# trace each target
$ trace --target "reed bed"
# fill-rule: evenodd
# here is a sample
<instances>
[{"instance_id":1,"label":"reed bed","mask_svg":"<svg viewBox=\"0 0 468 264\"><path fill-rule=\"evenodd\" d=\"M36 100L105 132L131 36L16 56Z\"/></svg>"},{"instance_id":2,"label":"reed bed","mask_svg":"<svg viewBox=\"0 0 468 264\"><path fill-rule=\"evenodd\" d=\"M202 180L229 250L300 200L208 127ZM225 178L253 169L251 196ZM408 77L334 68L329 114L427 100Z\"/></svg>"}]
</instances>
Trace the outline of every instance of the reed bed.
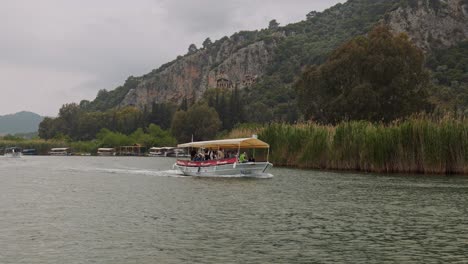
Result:
<instances>
[{"instance_id":1,"label":"reed bed","mask_svg":"<svg viewBox=\"0 0 468 264\"><path fill-rule=\"evenodd\" d=\"M361 121L344 122L335 126L327 126L311 123L294 125L282 124L272 124L265 127L260 133L260 138L271 144L271 161L277 165L304 168L339 170L353 170L371 172L399 172L433 174L468 174L468 120L449 117L435 120L429 117L418 117L407 120L395 122L391 124L377 124Z\"/></svg>"},{"instance_id":2,"label":"reed bed","mask_svg":"<svg viewBox=\"0 0 468 264\"><path fill-rule=\"evenodd\" d=\"M246 126L241 126L233 129L226 135L222 137L224 138L247 138L252 136L253 135L258 135L265 128L260 125L244 125Z\"/></svg>"}]
</instances>

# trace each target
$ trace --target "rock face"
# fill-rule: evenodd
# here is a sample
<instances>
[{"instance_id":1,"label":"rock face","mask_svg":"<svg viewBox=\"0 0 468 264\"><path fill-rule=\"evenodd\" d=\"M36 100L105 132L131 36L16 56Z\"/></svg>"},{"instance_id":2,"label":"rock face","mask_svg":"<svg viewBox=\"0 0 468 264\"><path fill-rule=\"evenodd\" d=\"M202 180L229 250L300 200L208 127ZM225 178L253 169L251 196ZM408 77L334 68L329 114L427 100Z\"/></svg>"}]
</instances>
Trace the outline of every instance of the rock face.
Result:
<instances>
[{"instance_id":1,"label":"rock face","mask_svg":"<svg viewBox=\"0 0 468 264\"><path fill-rule=\"evenodd\" d=\"M272 57L272 51L276 45L273 41L268 44L264 41L254 42L250 44L240 39L224 38L206 48L189 55L184 56L152 73L148 74L140 84L134 89L130 90L120 105L123 106L133 105L141 108L152 103L171 102L179 103L185 98L191 100L200 98L207 89L217 87L225 89L232 89L237 86L240 89L250 86L265 73L265 69Z\"/></svg>"},{"instance_id":2,"label":"rock face","mask_svg":"<svg viewBox=\"0 0 468 264\"><path fill-rule=\"evenodd\" d=\"M384 22L391 27L394 32L406 32L417 45L427 52L433 49L447 48L453 46L462 41L468 39L468 0L413 0L406 6L402 6L389 13Z\"/></svg>"},{"instance_id":3,"label":"rock face","mask_svg":"<svg viewBox=\"0 0 468 264\"><path fill-rule=\"evenodd\" d=\"M192 49L190 53L140 78L141 82L134 88L130 89L120 104L121 107L131 105L142 108L153 103L172 102L179 104L185 98L190 101L199 99L208 88L232 89L236 87L240 89L251 86L265 75L267 66L274 60L275 53L282 41L297 34L309 34L307 29L287 35L280 28L272 34L270 38L261 37L257 31L237 33L230 38L226 37L211 44L201 50ZM396 5L389 10L382 22L390 27L395 32L406 32L416 44L427 52L434 49L450 47L468 38L468 0L407 0L398 5L396 0ZM350 5L362 3L367 1L349 0ZM331 15L341 9L335 8Z\"/></svg>"}]
</instances>

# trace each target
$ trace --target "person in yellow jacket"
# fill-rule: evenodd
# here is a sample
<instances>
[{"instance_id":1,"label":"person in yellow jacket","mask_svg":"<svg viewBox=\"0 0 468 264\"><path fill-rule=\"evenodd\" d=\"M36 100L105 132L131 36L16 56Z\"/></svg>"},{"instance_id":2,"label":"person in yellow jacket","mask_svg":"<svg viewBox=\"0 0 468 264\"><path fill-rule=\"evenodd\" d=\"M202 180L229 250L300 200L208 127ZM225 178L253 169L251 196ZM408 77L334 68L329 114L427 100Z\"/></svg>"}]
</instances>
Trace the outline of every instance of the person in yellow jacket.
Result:
<instances>
[{"instance_id":1,"label":"person in yellow jacket","mask_svg":"<svg viewBox=\"0 0 468 264\"><path fill-rule=\"evenodd\" d=\"M247 161L247 159L246 152L243 152L239 157L239 162L242 163Z\"/></svg>"}]
</instances>

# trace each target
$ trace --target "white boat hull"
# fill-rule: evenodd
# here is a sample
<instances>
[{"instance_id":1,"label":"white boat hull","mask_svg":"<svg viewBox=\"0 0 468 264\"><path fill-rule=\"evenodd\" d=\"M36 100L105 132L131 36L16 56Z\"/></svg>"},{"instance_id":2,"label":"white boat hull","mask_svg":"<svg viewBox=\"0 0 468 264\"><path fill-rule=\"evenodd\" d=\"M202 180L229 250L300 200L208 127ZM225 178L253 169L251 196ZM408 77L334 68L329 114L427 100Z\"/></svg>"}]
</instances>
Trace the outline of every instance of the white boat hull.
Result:
<instances>
[{"instance_id":1,"label":"white boat hull","mask_svg":"<svg viewBox=\"0 0 468 264\"><path fill-rule=\"evenodd\" d=\"M8 153L4 154L4 157L13 158L20 158L22 157L22 153L18 152L14 152L16 153Z\"/></svg>"},{"instance_id":2,"label":"white boat hull","mask_svg":"<svg viewBox=\"0 0 468 264\"><path fill-rule=\"evenodd\" d=\"M268 162L248 162L246 163L237 163L221 165L201 167L186 166L182 166L175 164L174 166L182 172L186 176L216 177L217 176L232 176L253 177L258 176L264 174L267 169L273 165Z\"/></svg>"}]
</instances>

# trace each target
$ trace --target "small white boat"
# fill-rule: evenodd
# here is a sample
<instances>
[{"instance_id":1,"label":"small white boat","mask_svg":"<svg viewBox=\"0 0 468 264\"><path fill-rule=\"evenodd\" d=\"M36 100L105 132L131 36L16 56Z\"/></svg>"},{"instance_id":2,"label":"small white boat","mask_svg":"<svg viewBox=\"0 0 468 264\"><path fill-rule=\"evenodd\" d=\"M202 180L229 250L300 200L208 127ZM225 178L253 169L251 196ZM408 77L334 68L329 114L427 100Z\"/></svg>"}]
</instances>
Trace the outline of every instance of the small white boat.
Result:
<instances>
[{"instance_id":1,"label":"small white boat","mask_svg":"<svg viewBox=\"0 0 468 264\"><path fill-rule=\"evenodd\" d=\"M149 149L149 151L148 156L153 157L165 157L168 151L169 151L174 148L172 147L153 147Z\"/></svg>"},{"instance_id":2,"label":"small white boat","mask_svg":"<svg viewBox=\"0 0 468 264\"><path fill-rule=\"evenodd\" d=\"M98 156L115 156L116 154L116 152L115 148L98 148L97 153Z\"/></svg>"},{"instance_id":3,"label":"small white boat","mask_svg":"<svg viewBox=\"0 0 468 264\"><path fill-rule=\"evenodd\" d=\"M7 157L15 158L19 158L22 157L22 152L21 148L15 147L11 147L9 148L5 148L4 156Z\"/></svg>"},{"instance_id":4,"label":"small white boat","mask_svg":"<svg viewBox=\"0 0 468 264\"><path fill-rule=\"evenodd\" d=\"M190 157L190 154L183 148L172 148L166 152L165 156L170 157L182 158L185 157Z\"/></svg>"},{"instance_id":5,"label":"small white boat","mask_svg":"<svg viewBox=\"0 0 468 264\"><path fill-rule=\"evenodd\" d=\"M72 155L71 149L66 147L64 148L53 148L49 151L49 155L54 156L68 156Z\"/></svg>"},{"instance_id":6,"label":"small white boat","mask_svg":"<svg viewBox=\"0 0 468 264\"><path fill-rule=\"evenodd\" d=\"M177 145L180 148L191 148L194 155L195 149L202 149L207 153L210 151L217 152L221 151L221 157L226 151L231 153L235 152L238 154L243 150L252 150L261 149L266 150L266 157L265 161L255 161L255 159L250 159L250 161L243 161L237 158L237 156L210 160L177 160L173 167L181 171L185 176L203 176L207 177L226 176L233 176L252 177L259 176L265 173L266 170L274 164L268 163L269 149L269 144L266 143L254 137L250 138L245 138L195 142Z\"/></svg>"}]
</instances>

